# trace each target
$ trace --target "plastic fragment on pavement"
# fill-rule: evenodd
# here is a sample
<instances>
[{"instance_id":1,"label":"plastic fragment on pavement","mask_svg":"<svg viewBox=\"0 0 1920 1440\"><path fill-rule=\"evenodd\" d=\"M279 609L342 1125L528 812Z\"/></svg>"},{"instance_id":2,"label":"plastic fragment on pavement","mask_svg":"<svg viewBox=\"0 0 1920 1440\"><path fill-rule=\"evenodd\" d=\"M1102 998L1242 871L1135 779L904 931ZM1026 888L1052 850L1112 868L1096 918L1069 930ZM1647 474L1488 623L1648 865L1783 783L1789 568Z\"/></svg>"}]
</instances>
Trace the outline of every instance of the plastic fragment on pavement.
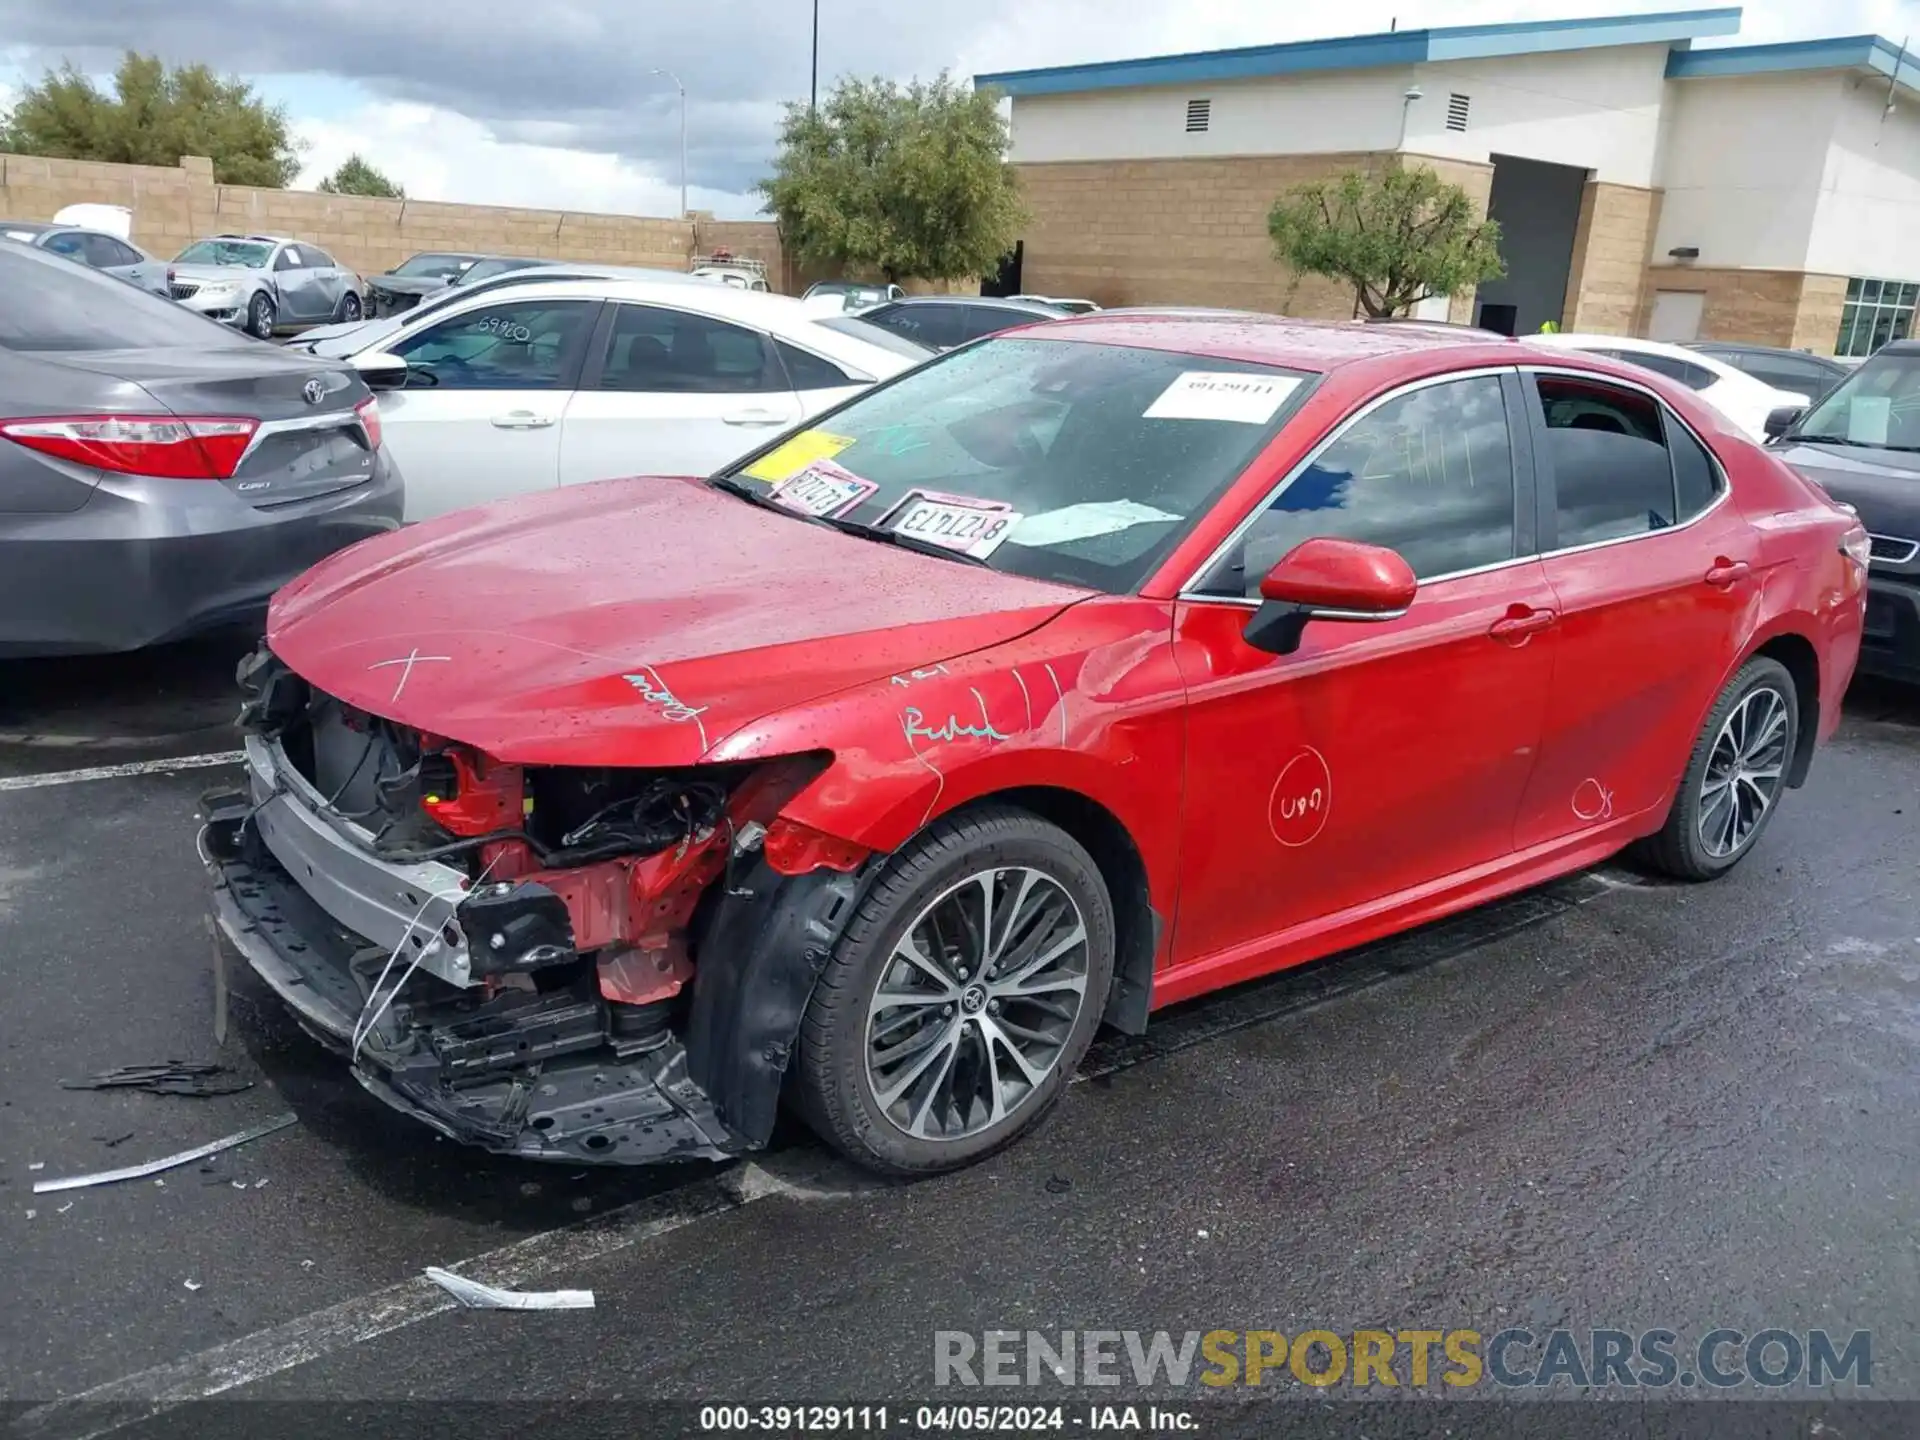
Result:
<instances>
[{"instance_id":1,"label":"plastic fragment on pavement","mask_svg":"<svg viewBox=\"0 0 1920 1440\"><path fill-rule=\"evenodd\" d=\"M190 1291L197 1291L203 1288L201 1283L191 1279L188 1279L183 1282L185 1288Z\"/></svg>"},{"instance_id":2,"label":"plastic fragment on pavement","mask_svg":"<svg viewBox=\"0 0 1920 1440\"><path fill-rule=\"evenodd\" d=\"M427 1267L423 1273L467 1308L523 1310L594 1308L595 1300L592 1290L564 1290L541 1292L507 1290L475 1281L438 1267Z\"/></svg>"},{"instance_id":3,"label":"plastic fragment on pavement","mask_svg":"<svg viewBox=\"0 0 1920 1440\"><path fill-rule=\"evenodd\" d=\"M297 1123L297 1116L289 1111L264 1123L174 1155L114 1170L36 1182L32 1192L38 1194L97 1186L146 1177L246 1144ZM156 1184L164 1185L164 1181L156 1179Z\"/></svg>"}]
</instances>

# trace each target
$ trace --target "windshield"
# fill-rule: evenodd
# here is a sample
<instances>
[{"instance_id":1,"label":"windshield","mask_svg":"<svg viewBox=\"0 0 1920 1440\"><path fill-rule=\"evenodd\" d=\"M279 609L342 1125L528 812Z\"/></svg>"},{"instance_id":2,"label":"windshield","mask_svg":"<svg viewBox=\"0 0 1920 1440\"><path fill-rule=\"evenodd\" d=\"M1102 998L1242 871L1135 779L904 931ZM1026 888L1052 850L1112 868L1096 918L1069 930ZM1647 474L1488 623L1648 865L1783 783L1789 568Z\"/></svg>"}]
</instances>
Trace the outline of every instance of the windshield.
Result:
<instances>
[{"instance_id":1,"label":"windshield","mask_svg":"<svg viewBox=\"0 0 1920 1440\"><path fill-rule=\"evenodd\" d=\"M459 274L475 264L473 256L453 254L427 253L413 256L389 273L398 276L421 278L442 278Z\"/></svg>"},{"instance_id":2,"label":"windshield","mask_svg":"<svg viewBox=\"0 0 1920 1440\"><path fill-rule=\"evenodd\" d=\"M722 476L797 511L962 554L1003 571L1122 593L1137 586L1258 453L1308 392L1310 376L1266 366L1143 349L1028 339L1003 339L967 346L861 396Z\"/></svg>"},{"instance_id":3,"label":"windshield","mask_svg":"<svg viewBox=\"0 0 1920 1440\"><path fill-rule=\"evenodd\" d=\"M854 316L830 315L811 322L906 358L921 360L936 352L930 348L884 327Z\"/></svg>"},{"instance_id":4,"label":"windshield","mask_svg":"<svg viewBox=\"0 0 1920 1440\"><path fill-rule=\"evenodd\" d=\"M262 268L268 263L274 248L271 243L245 240L209 239L193 243L175 257L175 263L234 266L256 269Z\"/></svg>"},{"instance_id":5,"label":"windshield","mask_svg":"<svg viewBox=\"0 0 1920 1440\"><path fill-rule=\"evenodd\" d=\"M540 265L542 261L526 259L495 258L477 261L471 264L460 277L457 283L461 285L470 285L499 275Z\"/></svg>"},{"instance_id":6,"label":"windshield","mask_svg":"<svg viewBox=\"0 0 1920 1440\"><path fill-rule=\"evenodd\" d=\"M1920 352L1883 352L1870 358L1822 399L1789 434L1788 438L1907 451L1920 450Z\"/></svg>"}]
</instances>

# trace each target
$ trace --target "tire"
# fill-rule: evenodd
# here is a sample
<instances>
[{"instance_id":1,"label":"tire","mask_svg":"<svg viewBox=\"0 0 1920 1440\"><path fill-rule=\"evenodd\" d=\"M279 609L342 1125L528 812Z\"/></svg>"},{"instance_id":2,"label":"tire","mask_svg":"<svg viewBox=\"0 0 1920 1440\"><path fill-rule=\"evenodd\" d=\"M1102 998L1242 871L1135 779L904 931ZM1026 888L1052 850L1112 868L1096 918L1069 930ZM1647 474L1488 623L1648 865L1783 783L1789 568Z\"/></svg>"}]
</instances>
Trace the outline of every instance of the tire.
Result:
<instances>
[{"instance_id":1,"label":"tire","mask_svg":"<svg viewBox=\"0 0 1920 1440\"><path fill-rule=\"evenodd\" d=\"M361 319L362 305L359 295L349 290L342 300L340 310L340 323L354 323Z\"/></svg>"},{"instance_id":2,"label":"tire","mask_svg":"<svg viewBox=\"0 0 1920 1440\"><path fill-rule=\"evenodd\" d=\"M892 859L866 895L819 978L802 1022L794 1088L798 1111L821 1138L867 1169L901 1178L959 1169L1011 1143L1038 1123L1056 1102L1098 1029L1112 975L1115 939L1112 904L1099 870L1085 849L1063 831L1022 809L992 805L935 823ZM968 942L980 957L978 917L984 913L991 886L998 943L983 954L1012 964L1011 975L967 965ZM895 950L909 939L934 970L914 965ZM915 996L908 1004L876 1005L884 979L888 996ZM1064 1016L1076 981L1080 980L1078 1009ZM1085 941L1071 944L1076 922Z\"/></svg>"},{"instance_id":3,"label":"tire","mask_svg":"<svg viewBox=\"0 0 1920 1440\"><path fill-rule=\"evenodd\" d=\"M1634 847L1633 857L1652 870L1684 881L1703 881L1725 874L1750 852L1777 810L1799 739L1798 695L1791 674L1777 661L1759 656L1742 667L1715 702L1692 751L1669 816L1661 831ZM1742 806L1729 817L1729 803L1737 796ZM1766 804L1753 816L1755 801L1764 796ZM1747 829L1738 829L1751 816Z\"/></svg>"},{"instance_id":4,"label":"tire","mask_svg":"<svg viewBox=\"0 0 1920 1440\"><path fill-rule=\"evenodd\" d=\"M274 329L276 307L271 297L263 293L256 293L249 302L246 325L247 333L264 340L271 339Z\"/></svg>"}]
</instances>

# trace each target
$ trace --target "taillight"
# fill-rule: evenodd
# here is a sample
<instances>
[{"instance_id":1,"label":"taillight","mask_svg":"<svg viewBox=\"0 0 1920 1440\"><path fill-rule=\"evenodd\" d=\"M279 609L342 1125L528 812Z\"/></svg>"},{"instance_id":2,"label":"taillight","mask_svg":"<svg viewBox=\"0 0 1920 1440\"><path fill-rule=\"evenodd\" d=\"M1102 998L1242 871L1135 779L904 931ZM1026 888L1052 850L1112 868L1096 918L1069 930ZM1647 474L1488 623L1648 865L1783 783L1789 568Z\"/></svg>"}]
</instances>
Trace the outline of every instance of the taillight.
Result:
<instances>
[{"instance_id":1,"label":"taillight","mask_svg":"<svg viewBox=\"0 0 1920 1440\"><path fill-rule=\"evenodd\" d=\"M260 423L255 419L227 417L163 417L130 415L24 419L0 422L0 434L20 445L71 462L114 472L175 479L229 479L236 472Z\"/></svg>"},{"instance_id":2,"label":"taillight","mask_svg":"<svg viewBox=\"0 0 1920 1440\"><path fill-rule=\"evenodd\" d=\"M370 450L379 450L383 437L381 417L376 397L370 396L354 407L366 434Z\"/></svg>"}]
</instances>

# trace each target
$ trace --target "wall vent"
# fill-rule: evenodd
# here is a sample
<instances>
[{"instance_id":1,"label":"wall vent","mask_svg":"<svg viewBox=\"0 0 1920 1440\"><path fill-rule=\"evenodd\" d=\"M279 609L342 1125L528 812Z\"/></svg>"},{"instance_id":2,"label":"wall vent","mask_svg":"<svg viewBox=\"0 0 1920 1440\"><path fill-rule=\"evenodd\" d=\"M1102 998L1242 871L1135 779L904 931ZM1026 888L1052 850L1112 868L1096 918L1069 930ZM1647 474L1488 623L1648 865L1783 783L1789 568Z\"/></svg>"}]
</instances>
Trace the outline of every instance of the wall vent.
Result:
<instances>
[{"instance_id":1,"label":"wall vent","mask_svg":"<svg viewBox=\"0 0 1920 1440\"><path fill-rule=\"evenodd\" d=\"M1190 99L1187 103L1185 128L1188 133L1207 132L1210 127L1210 119L1211 99Z\"/></svg>"},{"instance_id":2,"label":"wall vent","mask_svg":"<svg viewBox=\"0 0 1920 1440\"><path fill-rule=\"evenodd\" d=\"M1449 96L1445 124L1445 128L1450 131L1463 132L1467 129L1470 105L1470 97L1464 94L1454 93Z\"/></svg>"}]
</instances>

